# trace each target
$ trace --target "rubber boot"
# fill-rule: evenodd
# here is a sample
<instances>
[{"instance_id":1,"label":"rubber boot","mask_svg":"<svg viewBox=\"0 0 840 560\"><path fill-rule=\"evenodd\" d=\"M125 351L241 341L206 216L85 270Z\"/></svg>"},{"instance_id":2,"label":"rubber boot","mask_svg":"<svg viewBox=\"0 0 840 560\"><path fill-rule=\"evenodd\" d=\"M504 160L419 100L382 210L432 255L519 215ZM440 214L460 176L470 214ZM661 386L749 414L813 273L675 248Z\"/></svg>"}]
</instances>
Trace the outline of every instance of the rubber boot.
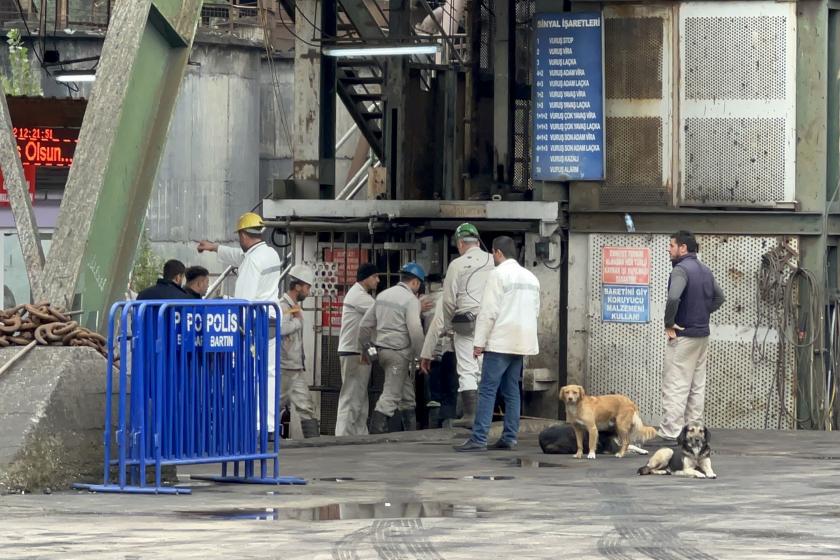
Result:
<instances>
[{"instance_id":1,"label":"rubber boot","mask_svg":"<svg viewBox=\"0 0 840 560\"><path fill-rule=\"evenodd\" d=\"M320 435L318 420L314 419L310 419L306 420L301 420L301 427L303 434L304 438L310 438L319 437Z\"/></svg>"},{"instance_id":2,"label":"rubber boot","mask_svg":"<svg viewBox=\"0 0 840 560\"><path fill-rule=\"evenodd\" d=\"M402 418L403 430L406 431L416 431L417 429L416 409L412 408L411 409L401 410L400 413Z\"/></svg>"},{"instance_id":3,"label":"rubber boot","mask_svg":"<svg viewBox=\"0 0 840 560\"><path fill-rule=\"evenodd\" d=\"M374 411L371 417L369 429L369 434L379 434L388 433L388 423L391 418L378 411Z\"/></svg>"},{"instance_id":4,"label":"rubber boot","mask_svg":"<svg viewBox=\"0 0 840 560\"><path fill-rule=\"evenodd\" d=\"M440 416L440 406L432 406L427 409L428 415L428 429L437 429L441 427Z\"/></svg>"},{"instance_id":5,"label":"rubber boot","mask_svg":"<svg viewBox=\"0 0 840 560\"><path fill-rule=\"evenodd\" d=\"M472 429L475 416L477 400L477 390L471 390L469 391L462 391L461 396L463 404L463 417L459 420L452 422L453 427Z\"/></svg>"}]
</instances>

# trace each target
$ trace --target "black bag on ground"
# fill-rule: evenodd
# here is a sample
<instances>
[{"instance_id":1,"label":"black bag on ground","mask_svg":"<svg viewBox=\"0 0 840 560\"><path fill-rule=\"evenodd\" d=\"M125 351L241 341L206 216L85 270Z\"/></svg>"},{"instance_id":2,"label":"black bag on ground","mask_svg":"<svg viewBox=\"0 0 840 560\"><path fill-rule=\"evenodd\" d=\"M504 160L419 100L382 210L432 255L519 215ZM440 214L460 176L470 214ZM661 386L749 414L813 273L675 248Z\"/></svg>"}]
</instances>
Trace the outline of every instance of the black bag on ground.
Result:
<instances>
[{"instance_id":1,"label":"black bag on ground","mask_svg":"<svg viewBox=\"0 0 840 560\"><path fill-rule=\"evenodd\" d=\"M547 454L575 454L577 450L576 436L573 427L567 424L558 424L544 429L539 435L539 443L543 452ZM615 437L615 432L611 431L599 431L596 449L596 454L609 453L614 453L618 451L619 447ZM589 454L588 438L588 434L584 434L583 441L583 452Z\"/></svg>"}]
</instances>

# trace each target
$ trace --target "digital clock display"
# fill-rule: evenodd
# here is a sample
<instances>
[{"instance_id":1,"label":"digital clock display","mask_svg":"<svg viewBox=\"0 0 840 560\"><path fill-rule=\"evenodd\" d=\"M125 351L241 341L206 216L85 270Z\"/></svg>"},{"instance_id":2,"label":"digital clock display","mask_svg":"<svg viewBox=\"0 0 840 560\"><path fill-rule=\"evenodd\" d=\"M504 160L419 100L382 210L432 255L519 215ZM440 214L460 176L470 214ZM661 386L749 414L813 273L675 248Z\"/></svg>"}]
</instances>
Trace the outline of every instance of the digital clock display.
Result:
<instances>
[{"instance_id":1,"label":"digital clock display","mask_svg":"<svg viewBox=\"0 0 840 560\"><path fill-rule=\"evenodd\" d=\"M32 127L13 127L13 133L17 141L19 155L23 165L65 167L71 166L78 138L79 129Z\"/></svg>"}]
</instances>

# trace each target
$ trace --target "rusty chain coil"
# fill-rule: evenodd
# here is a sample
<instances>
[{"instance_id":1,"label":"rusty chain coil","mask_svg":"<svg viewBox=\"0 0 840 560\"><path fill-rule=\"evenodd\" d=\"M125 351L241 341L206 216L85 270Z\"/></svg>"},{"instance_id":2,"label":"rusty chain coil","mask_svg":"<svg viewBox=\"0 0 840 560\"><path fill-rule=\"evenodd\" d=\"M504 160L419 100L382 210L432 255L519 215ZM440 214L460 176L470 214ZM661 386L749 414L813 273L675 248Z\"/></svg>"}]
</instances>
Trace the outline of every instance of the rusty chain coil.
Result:
<instances>
[{"instance_id":1,"label":"rusty chain coil","mask_svg":"<svg viewBox=\"0 0 840 560\"><path fill-rule=\"evenodd\" d=\"M94 349L107 358L106 339L97 333L81 326L60 308L51 306L48 302L41 303L20 305L9 309L0 310L0 347L25 346L33 341L42 346L86 346Z\"/></svg>"}]
</instances>

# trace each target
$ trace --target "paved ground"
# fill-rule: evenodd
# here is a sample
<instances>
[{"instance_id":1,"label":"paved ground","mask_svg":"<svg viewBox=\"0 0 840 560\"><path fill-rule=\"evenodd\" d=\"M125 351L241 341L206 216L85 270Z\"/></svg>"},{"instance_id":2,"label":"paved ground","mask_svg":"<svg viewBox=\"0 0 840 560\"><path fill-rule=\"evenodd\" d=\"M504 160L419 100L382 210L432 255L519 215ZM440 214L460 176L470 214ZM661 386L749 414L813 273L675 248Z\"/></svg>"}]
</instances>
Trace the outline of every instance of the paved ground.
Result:
<instances>
[{"instance_id":1,"label":"paved ground","mask_svg":"<svg viewBox=\"0 0 840 560\"><path fill-rule=\"evenodd\" d=\"M645 459L604 457L591 461L541 454L534 435L525 437L519 451L464 455L452 453L453 432L426 433L419 441L295 448L284 451L284 473L306 476L312 483L302 487L227 486L194 482L191 496L94 495L76 492L0 497L0 558L203 558L446 559L573 558L710 560L716 558L747 559L840 558L840 434L719 431L714 434L716 480L691 480L672 477L638 477L635 472ZM533 461L542 461L560 466L538 467ZM473 479L469 476L494 476L496 480ZM211 467L199 467L191 472L211 472ZM353 477L340 482L317 479Z\"/></svg>"}]
</instances>

